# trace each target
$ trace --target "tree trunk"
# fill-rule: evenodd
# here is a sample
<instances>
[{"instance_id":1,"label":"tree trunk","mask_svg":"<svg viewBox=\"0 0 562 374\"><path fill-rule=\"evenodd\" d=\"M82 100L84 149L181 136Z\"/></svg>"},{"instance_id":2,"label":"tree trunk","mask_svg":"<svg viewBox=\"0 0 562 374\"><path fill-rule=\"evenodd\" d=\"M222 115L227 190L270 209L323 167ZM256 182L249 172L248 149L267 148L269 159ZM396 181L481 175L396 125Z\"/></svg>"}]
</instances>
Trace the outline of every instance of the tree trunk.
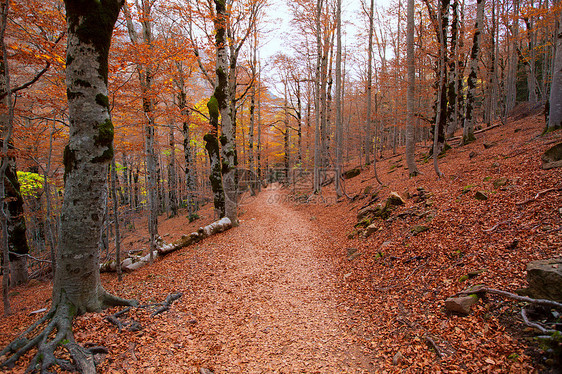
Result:
<instances>
[{"instance_id":1,"label":"tree trunk","mask_svg":"<svg viewBox=\"0 0 562 374\"><path fill-rule=\"evenodd\" d=\"M546 131L553 131L562 128L562 11L558 23L555 56L553 68L553 74L550 93L548 125L547 126Z\"/></svg>"},{"instance_id":2,"label":"tree trunk","mask_svg":"<svg viewBox=\"0 0 562 374\"><path fill-rule=\"evenodd\" d=\"M236 149L234 127L232 120L232 109L230 103L231 94L229 84L229 68L228 41L226 37L226 31L228 15L225 0L214 0L216 12L216 16L214 20L215 34L216 64L216 73L217 81L213 97L215 98L213 105L216 102L218 112L220 113L221 123L221 134L220 139L222 162L222 182L224 189L224 213L236 226L237 220L237 206L236 169Z\"/></svg>"},{"instance_id":3,"label":"tree trunk","mask_svg":"<svg viewBox=\"0 0 562 374\"><path fill-rule=\"evenodd\" d=\"M171 124L169 128L170 132L169 135L170 157L170 161L168 165L168 198L170 210L170 217L175 217L178 213L177 181L176 174L175 149L174 127Z\"/></svg>"},{"instance_id":4,"label":"tree trunk","mask_svg":"<svg viewBox=\"0 0 562 374\"><path fill-rule=\"evenodd\" d=\"M468 88L466 103L466 108L462 144L467 144L475 140L474 133L474 114L473 112L475 101L478 68L478 64L480 49L480 37L483 26L485 0L477 0L477 14L470 62L470 71L467 82Z\"/></svg>"},{"instance_id":5,"label":"tree trunk","mask_svg":"<svg viewBox=\"0 0 562 374\"><path fill-rule=\"evenodd\" d=\"M414 53L414 0L408 0L407 7L407 60L408 78L407 101L407 113L406 136L406 158L409 174L410 178L419 174L414 158L415 146L415 128L414 123L415 119L414 114L415 76Z\"/></svg>"},{"instance_id":6,"label":"tree trunk","mask_svg":"<svg viewBox=\"0 0 562 374\"><path fill-rule=\"evenodd\" d=\"M322 72L321 68L322 54L321 23L321 17L323 2L323 0L317 0L316 7L316 16L315 20L316 34L316 50L317 54L316 59L316 72L314 80L314 86L315 117L315 132L314 155L314 176L313 193L317 194L321 192L320 169L322 164L321 157L322 159L320 134L321 112L321 84L320 84Z\"/></svg>"},{"instance_id":7,"label":"tree trunk","mask_svg":"<svg viewBox=\"0 0 562 374\"><path fill-rule=\"evenodd\" d=\"M336 114L335 128L336 132L335 136L336 150L336 161L335 186L337 197L341 197L343 194L341 183L341 178L343 158L342 155L343 149L343 134L342 111L342 78L341 70L342 60L341 19L341 0L337 0L336 11L336 31L337 35L336 40L337 45L336 56L335 78L336 80L336 96L335 98Z\"/></svg>"},{"instance_id":8,"label":"tree trunk","mask_svg":"<svg viewBox=\"0 0 562 374\"><path fill-rule=\"evenodd\" d=\"M115 257L116 265L116 271L118 276L118 280L122 281L121 257L120 237L119 218L118 203L117 199L116 186L117 173L116 169L115 156L111 163L111 192L113 203L113 214L115 233L114 240L115 238L115 249L116 253Z\"/></svg>"},{"instance_id":9,"label":"tree trunk","mask_svg":"<svg viewBox=\"0 0 562 374\"><path fill-rule=\"evenodd\" d=\"M447 112L447 119L446 138L452 137L458 126L457 120L458 120L456 107L458 107L457 99L458 95L458 92L456 88L458 80L457 76L458 72L458 31L459 27L458 12L458 0L453 0L452 7L453 18L451 24L451 37L449 58L448 62L449 66L447 84L447 99L448 103Z\"/></svg>"},{"instance_id":10,"label":"tree trunk","mask_svg":"<svg viewBox=\"0 0 562 374\"><path fill-rule=\"evenodd\" d=\"M154 101L152 97L152 74L150 65L141 64L139 56L137 56L137 70L140 82L143 111L147 120L145 124L145 142L146 164L146 174L149 216L148 221L148 228L150 239L150 249L151 261L155 246L155 239L158 234L157 229L157 221L159 208L158 203L157 178L156 172L157 162L154 149L155 135ZM141 22L142 26L143 42L151 49L153 48L150 15L150 5L146 0L142 0L141 5L142 17ZM131 41L134 46L138 46L138 37L127 6L125 6L124 11L128 31Z\"/></svg>"},{"instance_id":11,"label":"tree trunk","mask_svg":"<svg viewBox=\"0 0 562 374\"><path fill-rule=\"evenodd\" d=\"M365 144L364 148L365 156L365 164L370 165L370 156L373 146L371 130L371 117L372 95L372 82L373 46L373 39L374 17L374 0L371 0L368 17L369 19L368 47L367 76L367 85L366 89L367 93L366 116ZM376 154L374 156L376 159Z\"/></svg>"},{"instance_id":12,"label":"tree trunk","mask_svg":"<svg viewBox=\"0 0 562 374\"><path fill-rule=\"evenodd\" d=\"M526 18L525 22L527 30L528 44L528 59L525 65L527 73L528 102L533 105L538 102L537 90L536 65L536 52L535 48L536 44L536 31L532 15L530 18ZM529 6L534 7L534 1L531 1Z\"/></svg>"},{"instance_id":13,"label":"tree trunk","mask_svg":"<svg viewBox=\"0 0 562 374\"><path fill-rule=\"evenodd\" d=\"M78 314L90 311L97 311L109 305L123 302L105 292L101 284L99 273L99 256L97 243L102 224L105 198L107 191L107 167L113 156L113 125L110 118L107 85L109 48L113 27L123 2L107 0L103 3L66 0L68 30L66 80L70 120L69 142L64 151L65 178L64 200L61 212L61 228L52 300L55 308L61 303L70 303L74 312Z\"/></svg>"},{"instance_id":14,"label":"tree trunk","mask_svg":"<svg viewBox=\"0 0 562 374\"><path fill-rule=\"evenodd\" d=\"M511 26L511 35L509 43L508 52L509 53L508 62L509 63L507 80L506 84L507 88L506 95L506 105L504 115L506 115L513 110L516 104L517 88L516 89L518 64L519 65L517 49L518 51L519 31L519 0L513 0L513 22Z\"/></svg>"},{"instance_id":15,"label":"tree trunk","mask_svg":"<svg viewBox=\"0 0 562 374\"><path fill-rule=\"evenodd\" d=\"M257 120L257 150L256 148L257 154L257 158L256 162L257 172L258 190L261 190L262 182L261 152L261 64L258 60L258 77L256 80L258 85L257 90L257 113L258 111Z\"/></svg>"}]
</instances>

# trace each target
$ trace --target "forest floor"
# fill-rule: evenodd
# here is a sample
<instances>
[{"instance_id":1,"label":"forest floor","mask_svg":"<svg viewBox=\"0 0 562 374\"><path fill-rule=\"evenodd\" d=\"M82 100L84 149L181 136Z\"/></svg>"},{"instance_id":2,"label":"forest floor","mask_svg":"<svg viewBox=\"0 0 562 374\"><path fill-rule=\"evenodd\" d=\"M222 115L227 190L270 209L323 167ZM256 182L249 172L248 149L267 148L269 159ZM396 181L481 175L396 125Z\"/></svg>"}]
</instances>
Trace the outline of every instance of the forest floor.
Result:
<instances>
[{"instance_id":1,"label":"forest floor","mask_svg":"<svg viewBox=\"0 0 562 374\"><path fill-rule=\"evenodd\" d=\"M305 200L298 192L272 185L256 197L243 200L240 226L173 253L117 281L115 274L102 274L103 285L112 293L144 303L163 301L171 292L184 292L168 311L151 319L148 309L131 310L126 318L138 321L142 327L140 331L119 330L103 318L121 309L117 308L78 317L74 324L76 339L81 344L103 345L110 350L98 368L100 373L197 373L202 367L217 373L268 373L491 372L556 372L533 339L534 331L524 326L519 315L522 304L492 296L481 300L467 317L446 312L443 300L473 284L483 284L512 292L525 286L525 267L529 261L562 255L562 169L542 170L540 157L547 148L562 141L561 131L541 136L544 117L530 116L478 134L475 142L461 148L456 143L439 162L444 178L437 179L431 161L424 162L421 153L428 150L420 146L417 159L422 175L408 179L404 156L387 154L376 166L384 187L377 184L371 166L344 184L348 198L336 199L331 185L324 189L321 197ZM0 318L0 345L6 344L38 317L29 313L50 306L51 282L35 280L11 292L13 316ZM407 203L379 222L380 229L366 239L356 231L357 211L377 194L382 202L393 190L404 197ZM187 225L185 216L160 220L159 232L168 243L214 220L208 203L197 222ZM142 221L137 221L123 240L125 250L146 247L148 237ZM432 195L426 200L415 198L419 186ZM473 198L476 191L482 191L489 197L485 202ZM29 356L10 372L22 373ZM426 225L425 231L417 234L412 227ZM503 177L507 183L493 185Z\"/></svg>"}]
</instances>

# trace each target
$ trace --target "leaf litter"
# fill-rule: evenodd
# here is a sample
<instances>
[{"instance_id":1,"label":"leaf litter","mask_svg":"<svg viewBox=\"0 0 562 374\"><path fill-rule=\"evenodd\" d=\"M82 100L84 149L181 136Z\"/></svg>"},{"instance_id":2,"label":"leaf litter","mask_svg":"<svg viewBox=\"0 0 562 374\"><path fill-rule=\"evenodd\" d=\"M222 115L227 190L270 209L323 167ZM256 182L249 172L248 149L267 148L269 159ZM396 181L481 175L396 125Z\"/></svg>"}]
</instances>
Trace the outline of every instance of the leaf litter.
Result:
<instances>
[{"instance_id":1,"label":"leaf litter","mask_svg":"<svg viewBox=\"0 0 562 374\"><path fill-rule=\"evenodd\" d=\"M138 331L124 328L121 332L104 318L119 311L119 307L78 317L74 323L76 341L87 346L104 346L108 349L97 369L101 373L197 373L203 368L216 373L253 373L504 372L523 373L548 370L530 332L524 328L515 303L491 295L478 303L468 317L446 313L443 300L473 284L484 284L511 292L525 285L525 265L532 260L561 256L561 169L541 170L540 154L562 138L560 131L539 137L543 126L540 117L529 117L486 132L465 148L454 145L439 162L445 177L437 180L430 163L417 158L422 175L409 180L403 156L386 154L376 165L385 187L377 186L373 172L365 167L359 176L345 181L346 194L355 199L336 198L331 185L324 189L322 198L310 199L308 204L298 203L291 190L272 185L241 208L241 226L169 255L147 267L125 275L122 284L117 282L115 274L101 274L105 289L125 298L135 298L144 304L160 302L173 292L184 293L167 311L152 318L149 310L131 309L126 317L141 324ZM35 280L10 292L14 315L0 319L0 343L5 345L41 314L29 314L50 305L51 282ZM367 238L354 232L357 212L377 191L381 201L393 191L404 197L407 204L396 208L388 219L378 221L379 229ZM185 216L161 221L160 231L168 243L213 220L211 208L207 206L200 221L187 225ZM148 236L141 219L124 240L126 249L145 245ZM31 355L27 355L9 372L22 374ZM480 190L489 198L483 202L473 197ZM427 199L418 199L419 187L429 194ZM411 229L415 226L427 227L422 231ZM503 177L508 182L493 184Z\"/></svg>"}]
</instances>

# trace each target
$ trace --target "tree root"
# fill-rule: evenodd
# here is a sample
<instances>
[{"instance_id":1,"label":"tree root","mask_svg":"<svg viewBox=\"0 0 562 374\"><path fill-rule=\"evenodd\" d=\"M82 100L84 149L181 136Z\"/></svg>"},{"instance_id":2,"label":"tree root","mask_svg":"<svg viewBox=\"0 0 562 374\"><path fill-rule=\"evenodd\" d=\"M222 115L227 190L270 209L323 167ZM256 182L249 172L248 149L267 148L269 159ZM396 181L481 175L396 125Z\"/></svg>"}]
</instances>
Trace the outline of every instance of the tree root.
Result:
<instances>
[{"instance_id":1,"label":"tree root","mask_svg":"<svg viewBox=\"0 0 562 374\"><path fill-rule=\"evenodd\" d=\"M551 334L553 334L557 332L556 330L548 329L544 328L543 326L538 323L530 321L528 318L526 309L523 307L521 310L521 315L524 322L527 326L534 328L538 330L542 333Z\"/></svg>"},{"instance_id":2,"label":"tree root","mask_svg":"<svg viewBox=\"0 0 562 374\"><path fill-rule=\"evenodd\" d=\"M483 284L478 286L472 287L455 295L463 295L472 294L487 293L494 294L502 296L515 300L543 306L550 307L562 310L562 303L557 302L552 300L544 299L535 299L528 297L519 295L505 291L486 287Z\"/></svg>"},{"instance_id":3,"label":"tree root","mask_svg":"<svg viewBox=\"0 0 562 374\"><path fill-rule=\"evenodd\" d=\"M131 309L131 307L129 307L106 317L105 318L107 321L117 326L119 332L126 328L130 331L138 331L142 329L142 327L139 322L131 319L131 321L125 321L121 320L121 317L127 314ZM172 304L177 300L183 296L184 293L178 292L176 293L172 293L168 295L164 302L147 304L143 305L135 305L135 307L145 309L151 309L153 310L150 317L154 317L157 315L169 310Z\"/></svg>"},{"instance_id":4,"label":"tree root","mask_svg":"<svg viewBox=\"0 0 562 374\"><path fill-rule=\"evenodd\" d=\"M59 305L31 326L19 337L7 346L1 353L2 358L8 357L1 365L2 367L13 368L17 360L23 355L36 347L37 351L27 368L27 372L35 372L48 373L49 368L54 365L58 365L65 370L74 371L78 371L88 374L96 372L93 355L90 351L80 346L74 339L72 328L72 323L75 313L73 306L69 302L59 303ZM60 346L66 348L72 357L73 362L57 358L54 351ZM44 328L32 338L28 339L28 335L32 334L44 324Z\"/></svg>"},{"instance_id":5,"label":"tree root","mask_svg":"<svg viewBox=\"0 0 562 374\"><path fill-rule=\"evenodd\" d=\"M561 191L562 189L562 187L559 187L555 188L549 188L538 192L534 197L535 198L531 198L521 201L514 203L518 206L521 206L534 201L538 199L540 196L549 192L556 191Z\"/></svg>"},{"instance_id":6,"label":"tree root","mask_svg":"<svg viewBox=\"0 0 562 374\"><path fill-rule=\"evenodd\" d=\"M57 304L44 316L34 323L25 331L0 352L0 367L13 368L18 360L25 354L36 347L37 351L31 360L26 371L31 372L49 373L50 366L57 365L67 371L78 371L84 374L95 374L96 370L94 358L94 354L107 353L107 348L98 346L89 348L82 347L75 341L72 326L73 319L79 312L77 307L63 294ZM137 301L130 301L113 296L105 292L101 296L102 306L115 305L138 305ZM56 358L55 353L58 347L62 347L68 351L73 361Z\"/></svg>"},{"instance_id":7,"label":"tree root","mask_svg":"<svg viewBox=\"0 0 562 374\"><path fill-rule=\"evenodd\" d=\"M155 306L159 306L151 315L151 317L155 317L157 315L169 310L173 302L177 300L183 296L183 293L179 292L175 293L171 293L166 299L163 303L155 304L153 305Z\"/></svg>"}]
</instances>

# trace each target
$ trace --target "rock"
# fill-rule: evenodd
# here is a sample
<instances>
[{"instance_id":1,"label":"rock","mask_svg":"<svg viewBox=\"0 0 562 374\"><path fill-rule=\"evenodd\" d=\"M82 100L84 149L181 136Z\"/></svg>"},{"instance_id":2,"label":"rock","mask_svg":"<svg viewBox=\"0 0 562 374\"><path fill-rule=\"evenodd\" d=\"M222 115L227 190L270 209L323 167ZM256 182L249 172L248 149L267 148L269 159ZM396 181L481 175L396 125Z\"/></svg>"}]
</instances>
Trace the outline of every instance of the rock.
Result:
<instances>
[{"instance_id":1,"label":"rock","mask_svg":"<svg viewBox=\"0 0 562 374\"><path fill-rule=\"evenodd\" d=\"M404 359L404 357L400 351L399 351L394 355L393 360L393 364L395 365L399 365Z\"/></svg>"},{"instance_id":2,"label":"rock","mask_svg":"<svg viewBox=\"0 0 562 374\"><path fill-rule=\"evenodd\" d=\"M478 153L474 151L471 151L469 154L469 159L471 159L479 155L478 154Z\"/></svg>"},{"instance_id":3,"label":"rock","mask_svg":"<svg viewBox=\"0 0 562 374\"><path fill-rule=\"evenodd\" d=\"M358 253L358 248L347 248L347 255L348 259L354 255L354 254Z\"/></svg>"},{"instance_id":4,"label":"rock","mask_svg":"<svg viewBox=\"0 0 562 374\"><path fill-rule=\"evenodd\" d=\"M342 177L345 179L350 179L357 176L361 173L361 169L358 167L346 171L342 173Z\"/></svg>"},{"instance_id":5,"label":"rock","mask_svg":"<svg viewBox=\"0 0 562 374\"><path fill-rule=\"evenodd\" d=\"M210 370L206 368L200 368L199 373L200 374L214 374L213 371Z\"/></svg>"},{"instance_id":6,"label":"rock","mask_svg":"<svg viewBox=\"0 0 562 374\"><path fill-rule=\"evenodd\" d=\"M370 224L365 230L363 234L365 238L367 238L377 231L379 231L379 227L377 223L372 223L374 224Z\"/></svg>"},{"instance_id":7,"label":"rock","mask_svg":"<svg viewBox=\"0 0 562 374\"><path fill-rule=\"evenodd\" d=\"M474 270L476 271L471 271L467 273L468 278L473 278L481 274L486 272L488 270L484 268L485 269Z\"/></svg>"},{"instance_id":8,"label":"rock","mask_svg":"<svg viewBox=\"0 0 562 374\"><path fill-rule=\"evenodd\" d=\"M474 196L474 198L481 201L485 201L488 200L488 196L482 191L477 191Z\"/></svg>"},{"instance_id":9,"label":"rock","mask_svg":"<svg viewBox=\"0 0 562 374\"><path fill-rule=\"evenodd\" d=\"M421 225L416 225L411 228L411 233L415 236L419 234L428 230L429 230L429 227Z\"/></svg>"},{"instance_id":10,"label":"rock","mask_svg":"<svg viewBox=\"0 0 562 374\"><path fill-rule=\"evenodd\" d=\"M347 236L348 239L352 239L356 237L359 233L357 230L352 230Z\"/></svg>"},{"instance_id":11,"label":"rock","mask_svg":"<svg viewBox=\"0 0 562 374\"><path fill-rule=\"evenodd\" d=\"M361 252L357 251L353 253L354 254L348 256L348 261L350 261L350 262L354 260L361 255Z\"/></svg>"},{"instance_id":12,"label":"rock","mask_svg":"<svg viewBox=\"0 0 562 374\"><path fill-rule=\"evenodd\" d=\"M126 268L131 265L133 264L133 259L129 257L124 260L123 260L121 264L122 268Z\"/></svg>"},{"instance_id":13,"label":"rock","mask_svg":"<svg viewBox=\"0 0 562 374\"><path fill-rule=\"evenodd\" d=\"M362 221L364 218L371 217L381 217L385 215L386 209L380 204L376 204L378 205L370 205L358 211L357 217L358 221Z\"/></svg>"},{"instance_id":14,"label":"rock","mask_svg":"<svg viewBox=\"0 0 562 374\"><path fill-rule=\"evenodd\" d=\"M562 167L562 142L545 151L541 158L542 160L542 169L546 170L554 168Z\"/></svg>"},{"instance_id":15,"label":"rock","mask_svg":"<svg viewBox=\"0 0 562 374\"><path fill-rule=\"evenodd\" d=\"M387 201L386 205L390 207L393 206L398 206L405 205L405 201L404 200L399 194L395 192L391 192L388 198L387 197Z\"/></svg>"},{"instance_id":16,"label":"rock","mask_svg":"<svg viewBox=\"0 0 562 374\"><path fill-rule=\"evenodd\" d=\"M485 142L483 145L485 149L488 149L496 145L498 143L494 142Z\"/></svg>"},{"instance_id":17,"label":"rock","mask_svg":"<svg viewBox=\"0 0 562 374\"><path fill-rule=\"evenodd\" d=\"M497 179L493 182L493 186L496 188L502 187L507 185L509 183L509 179L505 177L500 177L502 178Z\"/></svg>"},{"instance_id":18,"label":"rock","mask_svg":"<svg viewBox=\"0 0 562 374\"><path fill-rule=\"evenodd\" d=\"M470 308L471 310L472 305L476 304L478 300L478 296L476 294L472 294L467 296L451 297L445 300L445 306L447 310L458 313L466 315L470 313Z\"/></svg>"},{"instance_id":19,"label":"rock","mask_svg":"<svg viewBox=\"0 0 562 374\"><path fill-rule=\"evenodd\" d=\"M530 262L527 266L527 279L529 286L524 291L525 294L533 298L555 300L553 301L562 302L562 258L554 258L556 259L539 260Z\"/></svg>"}]
</instances>

